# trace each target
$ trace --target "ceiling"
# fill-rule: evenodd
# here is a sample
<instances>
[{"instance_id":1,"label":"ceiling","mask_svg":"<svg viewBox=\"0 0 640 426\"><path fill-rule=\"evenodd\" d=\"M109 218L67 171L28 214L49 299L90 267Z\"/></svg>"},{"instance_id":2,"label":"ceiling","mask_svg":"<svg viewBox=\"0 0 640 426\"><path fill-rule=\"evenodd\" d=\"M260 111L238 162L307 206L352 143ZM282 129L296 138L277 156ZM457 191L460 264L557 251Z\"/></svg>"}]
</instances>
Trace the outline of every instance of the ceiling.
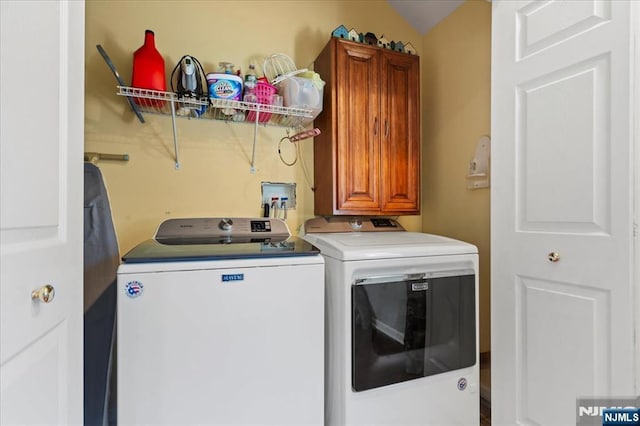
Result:
<instances>
[{"instance_id":1,"label":"ceiling","mask_svg":"<svg viewBox=\"0 0 640 426\"><path fill-rule=\"evenodd\" d=\"M464 2L464 0L387 0L390 5L408 22L422 35L426 34L431 28L446 17Z\"/></svg>"}]
</instances>

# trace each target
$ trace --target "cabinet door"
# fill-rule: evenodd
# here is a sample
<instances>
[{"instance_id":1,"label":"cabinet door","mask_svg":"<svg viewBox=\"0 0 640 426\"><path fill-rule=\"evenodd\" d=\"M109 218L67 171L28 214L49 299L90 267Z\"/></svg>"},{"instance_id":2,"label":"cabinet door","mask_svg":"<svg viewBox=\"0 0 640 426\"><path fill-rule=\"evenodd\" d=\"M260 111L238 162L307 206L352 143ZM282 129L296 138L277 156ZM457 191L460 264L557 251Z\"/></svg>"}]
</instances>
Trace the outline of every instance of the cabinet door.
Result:
<instances>
[{"instance_id":1,"label":"cabinet door","mask_svg":"<svg viewBox=\"0 0 640 426\"><path fill-rule=\"evenodd\" d=\"M380 212L379 188L381 119L379 114L380 96L380 59L377 49L359 44L341 42L336 44L336 77L334 81L337 101L336 131L337 137L337 167L335 179L337 192L337 213L352 213L375 214Z\"/></svg>"},{"instance_id":2,"label":"cabinet door","mask_svg":"<svg viewBox=\"0 0 640 426\"><path fill-rule=\"evenodd\" d=\"M419 103L419 57L395 53L383 50L382 55L381 91L382 95L381 110L381 173L380 177L381 187L380 194L383 213L419 213L420 188Z\"/></svg>"}]
</instances>

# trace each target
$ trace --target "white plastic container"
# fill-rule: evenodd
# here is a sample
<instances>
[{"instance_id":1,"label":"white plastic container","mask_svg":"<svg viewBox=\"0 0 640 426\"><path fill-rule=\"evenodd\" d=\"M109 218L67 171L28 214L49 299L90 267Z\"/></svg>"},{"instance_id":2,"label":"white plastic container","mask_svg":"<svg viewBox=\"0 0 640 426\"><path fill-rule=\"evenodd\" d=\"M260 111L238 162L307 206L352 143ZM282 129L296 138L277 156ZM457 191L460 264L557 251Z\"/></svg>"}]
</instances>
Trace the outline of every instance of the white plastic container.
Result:
<instances>
[{"instance_id":1,"label":"white plastic container","mask_svg":"<svg viewBox=\"0 0 640 426\"><path fill-rule=\"evenodd\" d=\"M218 73L210 73L206 75L209 91L209 97L217 99L241 100L242 96L243 82L242 78L234 74Z\"/></svg>"},{"instance_id":2,"label":"white plastic container","mask_svg":"<svg viewBox=\"0 0 640 426\"><path fill-rule=\"evenodd\" d=\"M289 77L278 84L279 92L283 97L285 107L291 107L296 108L309 109L313 111L313 117L310 119L305 119L305 121L311 121L322 111L323 105L323 89L324 83L322 80L297 77Z\"/></svg>"}]
</instances>

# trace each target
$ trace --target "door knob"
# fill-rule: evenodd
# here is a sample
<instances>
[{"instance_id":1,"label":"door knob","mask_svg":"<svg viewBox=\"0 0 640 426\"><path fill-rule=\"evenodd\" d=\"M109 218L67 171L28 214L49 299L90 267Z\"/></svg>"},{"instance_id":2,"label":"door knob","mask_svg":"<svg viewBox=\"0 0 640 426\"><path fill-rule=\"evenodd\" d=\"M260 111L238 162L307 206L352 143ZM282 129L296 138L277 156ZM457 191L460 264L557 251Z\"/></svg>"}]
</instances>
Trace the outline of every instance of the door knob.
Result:
<instances>
[{"instance_id":1,"label":"door knob","mask_svg":"<svg viewBox=\"0 0 640 426\"><path fill-rule=\"evenodd\" d=\"M555 252L550 252L548 255L548 260L551 262L557 262L560 260L560 256L559 253Z\"/></svg>"},{"instance_id":2,"label":"door knob","mask_svg":"<svg viewBox=\"0 0 640 426\"><path fill-rule=\"evenodd\" d=\"M38 300L44 303L49 303L54 299L55 293L55 288L51 285L47 284L39 289L32 291L31 296L32 300Z\"/></svg>"}]
</instances>

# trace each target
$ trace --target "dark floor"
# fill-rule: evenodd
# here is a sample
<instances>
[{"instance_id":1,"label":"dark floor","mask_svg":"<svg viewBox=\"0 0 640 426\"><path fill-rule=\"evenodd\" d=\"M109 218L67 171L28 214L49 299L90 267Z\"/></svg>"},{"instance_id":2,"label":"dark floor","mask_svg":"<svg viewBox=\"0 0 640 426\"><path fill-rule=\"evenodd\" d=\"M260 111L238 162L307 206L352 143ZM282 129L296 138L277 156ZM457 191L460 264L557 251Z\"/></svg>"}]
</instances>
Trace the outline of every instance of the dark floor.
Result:
<instances>
[{"instance_id":1,"label":"dark floor","mask_svg":"<svg viewBox=\"0 0 640 426\"><path fill-rule=\"evenodd\" d=\"M484 399L480 399L480 419L479 426L491 426L491 413L490 402ZM109 411L109 419L108 426L117 426L116 418L117 418L116 412L114 407L113 409Z\"/></svg>"},{"instance_id":2,"label":"dark floor","mask_svg":"<svg viewBox=\"0 0 640 426\"><path fill-rule=\"evenodd\" d=\"M480 399L480 426L490 426L491 424L491 413L490 402L484 399Z\"/></svg>"},{"instance_id":3,"label":"dark floor","mask_svg":"<svg viewBox=\"0 0 640 426\"><path fill-rule=\"evenodd\" d=\"M491 405L490 398L491 376L490 372L491 358L490 352L482 352L480 355L480 380L481 386L480 411L480 426L491 426Z\"/></svg>"}]
</instances>

